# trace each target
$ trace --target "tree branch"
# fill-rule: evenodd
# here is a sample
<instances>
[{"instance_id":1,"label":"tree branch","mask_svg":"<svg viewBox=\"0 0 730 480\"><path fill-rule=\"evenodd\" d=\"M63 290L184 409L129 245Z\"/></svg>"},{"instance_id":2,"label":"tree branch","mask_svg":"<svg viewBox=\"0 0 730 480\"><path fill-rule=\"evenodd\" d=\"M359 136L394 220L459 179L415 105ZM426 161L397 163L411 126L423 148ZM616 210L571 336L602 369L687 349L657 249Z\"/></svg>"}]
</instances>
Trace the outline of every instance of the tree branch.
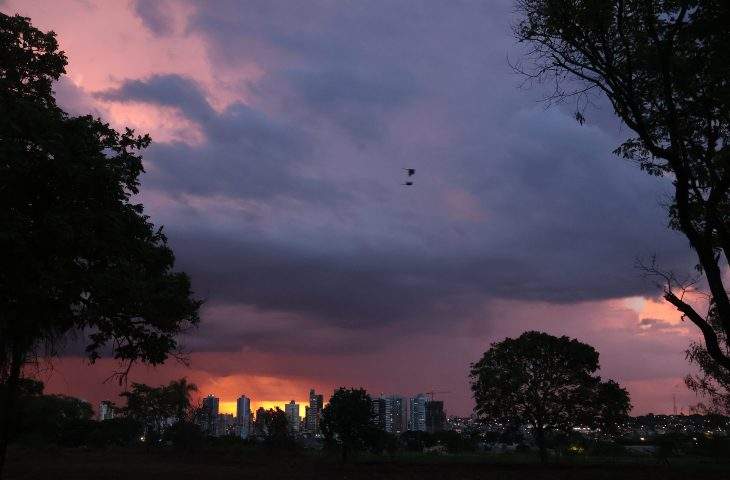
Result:
<instances>
[{"instance_id":1,"label":"tree branch","mask_svg":"<svg viewBox=\"0 0 730 480\"><path fill-rule=\"evenodd\" d=\"M664 293L664 298L673 305L696 325L701 331L704 337L707 351L712 358L726 369L730 370L730 357L723 352L719 344L718 336L710 324L690 305L675 295L672 291L667 289Z\"/></svg>"}]
</instances>

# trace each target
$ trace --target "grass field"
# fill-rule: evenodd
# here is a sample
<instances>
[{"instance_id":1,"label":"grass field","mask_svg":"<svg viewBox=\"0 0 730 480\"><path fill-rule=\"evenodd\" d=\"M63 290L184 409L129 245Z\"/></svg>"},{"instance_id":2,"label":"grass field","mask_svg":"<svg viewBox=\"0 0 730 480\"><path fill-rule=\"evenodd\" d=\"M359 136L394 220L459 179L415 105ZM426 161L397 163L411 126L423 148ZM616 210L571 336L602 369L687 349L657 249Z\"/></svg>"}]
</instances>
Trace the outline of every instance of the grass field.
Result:
<instances>
[{"instance_id":1,"label":"grass field","mask_svg":"<svg viewBox=\"0 0 730 480\"><path fill-rule=\"evenodd\" d=\"M392 458L383 457L359 458L345 464L332 457L305 453L265 453L258 451L214 451L192 454L159 451L54 449L50 450L16 449L10 450L6 474L8 479L93 480L192 479L260 479L265 480L292 479L300 480L319 479L408 479L419 480L442 479L525 479L529 480L556 479L642 479L653 480L676 479L730 479L730 462L718 463L710 460L682 458L672 460L669 467L651 459L635 460L577 459L544 466L528 457L502 455L498 457L468 455L462 456L436 456L416 455Z\"/></svg>"}]
</instances>

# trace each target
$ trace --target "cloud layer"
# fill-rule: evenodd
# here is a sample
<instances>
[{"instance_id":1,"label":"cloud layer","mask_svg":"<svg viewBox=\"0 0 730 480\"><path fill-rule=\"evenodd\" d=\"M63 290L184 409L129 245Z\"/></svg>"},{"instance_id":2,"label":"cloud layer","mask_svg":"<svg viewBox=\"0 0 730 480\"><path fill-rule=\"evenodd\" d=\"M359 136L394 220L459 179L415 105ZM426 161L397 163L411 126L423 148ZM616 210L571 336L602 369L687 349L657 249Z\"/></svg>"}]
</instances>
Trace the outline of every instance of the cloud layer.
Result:
<instances>
[{"instance_id":1,"label":"cloud layer","mask_svg":"<svg viewBox=\"0 0 730 480\"><path fill-rule=\"evenodd\" d=\"M128 124L151 132L156 141L146 154L142 199L153 219L166 227L181 267L192 275L196 292L207 300L200 330L185 340L192 352L199 383L240 375L290 379L323 387L343 383L410 392L443 385L452 389L455 414L469 411L466 369L491 342L531 327L592 341L601 351L603 368L644 396L649 384L675 385L687 369L682 352L692 335L670 310L650 318L620 302L657 294L633 267L635 258L655 254L666 267L683 270L692 264L684 240L667 229L663 203L669 183L647 176L609 153L628 135L600 97L583 127L574 121L570 105L545 108L543 87L524 88L507 61L522 55L510 36L511 2L218 2L205 8L196 2L136 2L107 9L94 3L44 8L43 2L10 3L3 9L27 14L42 28L55 28L71 60L69 74L58 86L59 99L73 111L96 111L117 125ZM402 187L403 167L417 168L414 187ZM91 42L99 25L108 26L102 40ZM641 400L641 409L662 408L654 400Z\"/></svg>"}]
</instances>

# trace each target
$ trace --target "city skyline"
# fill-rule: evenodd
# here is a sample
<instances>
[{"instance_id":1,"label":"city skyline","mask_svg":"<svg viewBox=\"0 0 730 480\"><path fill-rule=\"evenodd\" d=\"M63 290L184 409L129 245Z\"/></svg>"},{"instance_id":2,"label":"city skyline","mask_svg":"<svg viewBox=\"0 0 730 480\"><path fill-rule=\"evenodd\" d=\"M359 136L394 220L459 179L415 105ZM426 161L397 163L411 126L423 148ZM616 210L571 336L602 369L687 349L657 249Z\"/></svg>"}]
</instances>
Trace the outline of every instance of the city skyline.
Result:
<instances>
[{"instance_id":1,"label":"city skyline","mask_svg":"<svg viewBox=\"0 0 730 480\"><path fill-rule=\"evenodd\" d=\"M321 426L324 409L329 403L326 396L312 388L307 402L298 402L293 399L283 405L278 404L265 406L267 401L256 402L245 394L240 394L235 403L235 409L221 408L226 403L213 393L202 393L197 400L194 395L190 398L194 421L206 435L216 437L232 435L245 439L252 435L265 435L270 413L274 410L283 413L286 417L290 434L296 436L308 436L321 438L323 432ZM372 424L389 434L399 435L409 431L420 431L430 433L442 432L447 427L447 411L443 400L436 400L434 394L443 392L430 391L406 396L395 393L375 395L369 395L372 402L371 406ZM111 420L118 415L125 416L125 407L108 400L102 400L98 406L96 419L100 421ZM162 420L167 424L173 424L178 420L171 418ZM333 395L337 394L340 387L333 390Z\"/></svg>"},{"instance_id":2,"label":"city skyline","mask_svg":"<svg viewBox=\"0 0 730 480\"><path fill-rule=\"evenodd\" d=\"M300 398L294 397L284 400L270 400L253 398L246 395L246 397L250 399L251 411L254 412L260 408L264 408L266 410L278 408L284 412L286 405L293 401L302 407L309 404L309 397ZM202 400L208 396L212 396L218 398L218 411L221 413L232 414L237 415L237 406L238 400L229 400L213 392L200 392L194 397ZM426 399L424 392L414 392L410 394L405 394L392 392L390 393L380 392L376 394L372 392L367 391L373 400L379 399L385 397L401 397L406 400L408 400L419 395ZM300 417L304 418L303 410L300 408ZM324 404L326 405L328 399L325 394ZM100 402L101 403L114 400L105 399ZM336 387L329 390L334 390L338 387Z\"/></svg>"}]
</instances>

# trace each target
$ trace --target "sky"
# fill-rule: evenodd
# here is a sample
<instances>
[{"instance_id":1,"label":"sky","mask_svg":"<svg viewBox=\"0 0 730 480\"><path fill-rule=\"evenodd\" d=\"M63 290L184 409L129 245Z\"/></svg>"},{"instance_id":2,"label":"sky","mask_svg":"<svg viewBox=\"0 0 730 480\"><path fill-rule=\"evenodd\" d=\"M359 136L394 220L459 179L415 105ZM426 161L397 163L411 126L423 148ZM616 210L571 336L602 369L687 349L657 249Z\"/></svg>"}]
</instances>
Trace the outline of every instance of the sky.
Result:
<instances>
[{"instance_id":1,"label":"sky","mask_svg":"<svg viewBox=\"0 0 730 480\"><path fill-rule=\"evenodd\" d=\"M58 102L73 114L94 113L118 128L128 126L150 134L154 141L145 154L140 200L156 225L164 225L180 269L190 273L196 295L205 300L200 327L181 339L189 353L190 367L171 362L159 368L135 367L130 380L159 384L184 376L198 385L201 395L216 394L228 412L242 393L257 406L307 399L310 387L329 395L338 386L363 386L372 394L440 391L448 414L467 415L473 409L467 370L493 342L534 329L591 343L600 353L601 377L616 379L630 391L635 414L672 411L674 398L683 410L697 401L681 380L691 370L683 352L698 336L660 296L661 291L635 268L636 259L655 255L663 267L688 272L694 263L685 238L667 229L668 181L651 177L611 152L631 135L601 96L590 97L583 126L574 119L575 104L546 105L549 85L529 84L509 66L524 60L525 47L514 42L510 29L516 20L511 0L473 1L188 1L0 0L2 12L29 16L37 28L55 31L70 63L56 87ZM115 367L109 358L90 366L71 347L58 359L41 367L48 391L78 396L93 402L116 397L120 386L104 381ZM416 169L413 187L403 186L405 167Z\"/></svg>"}]
</instances>

